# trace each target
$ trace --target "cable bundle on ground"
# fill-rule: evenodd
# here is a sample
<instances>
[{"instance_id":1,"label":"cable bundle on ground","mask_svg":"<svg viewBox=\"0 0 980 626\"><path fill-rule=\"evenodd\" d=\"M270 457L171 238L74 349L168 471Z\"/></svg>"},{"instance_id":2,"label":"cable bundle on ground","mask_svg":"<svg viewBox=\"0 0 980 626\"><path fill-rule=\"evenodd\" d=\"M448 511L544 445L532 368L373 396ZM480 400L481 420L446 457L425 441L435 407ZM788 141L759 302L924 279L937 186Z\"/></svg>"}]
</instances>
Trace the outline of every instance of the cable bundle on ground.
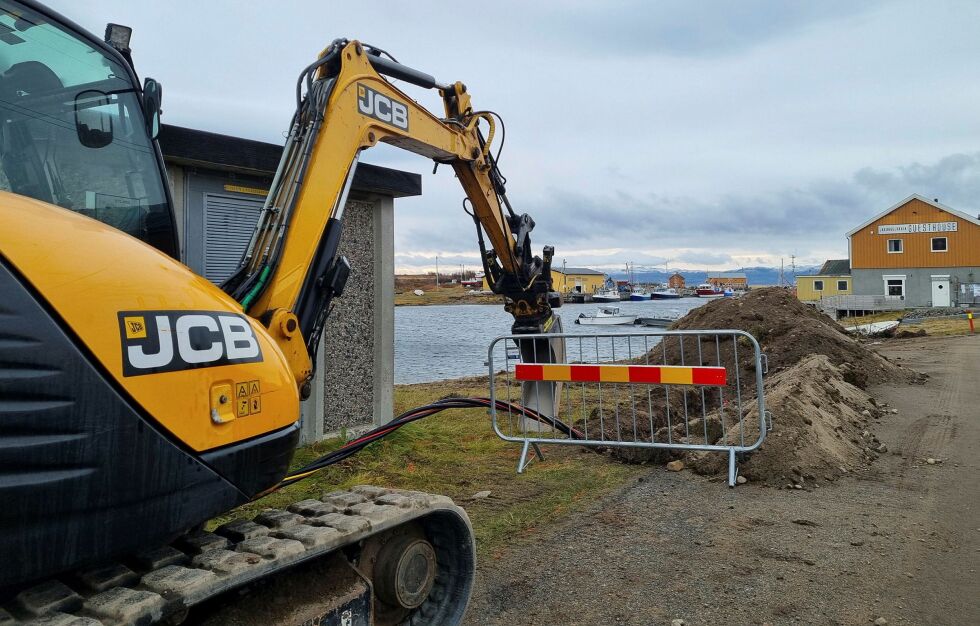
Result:
<instances>
[{"instance_id":1,"label":"cable bundle on ground","mask_svg":"<svg viewBox=\"0 0 980 626\"><path fill-rule=\"evenodd\" d=\"M368 445L382 438L409 423L448 409L490 408L492 404L497 410L515 413L545 424L573 438L582 438L581 432L557 419L543 415L532 409L513 403L481 397L471 398L446 398L406 411L387 423L370 431L335 450L298 469L283 479L276 488L285 487L309 476L360 451Z\"/></svg>"}]
</instances>

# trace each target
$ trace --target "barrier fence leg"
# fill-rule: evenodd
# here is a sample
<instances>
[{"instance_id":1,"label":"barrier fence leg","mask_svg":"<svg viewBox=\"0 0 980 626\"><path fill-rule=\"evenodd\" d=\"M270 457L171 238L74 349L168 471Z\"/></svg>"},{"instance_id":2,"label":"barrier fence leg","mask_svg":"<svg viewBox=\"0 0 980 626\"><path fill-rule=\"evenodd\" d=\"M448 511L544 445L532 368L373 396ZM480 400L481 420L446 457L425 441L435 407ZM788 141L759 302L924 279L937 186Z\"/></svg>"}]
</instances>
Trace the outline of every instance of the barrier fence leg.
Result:
<instances>
[{"instance_id":1,"label":"barrier fence leg","mask_svg":"<svg viewBox=\"0 0 980 626\"><path fill-rule=\"evenodd\" d=\"M529 441L525 441L522 447L522 451L517 466L517 473L523 473L533 459L528 458L529 451L533 448L534 454L538 460L544 461L543 455L537 443L533 443Z\"/></svg>"},{"instance_id":2,"label":"barrier fence leg","mask_svg":"<svg viewBox=\"0 0 980 626\"><path fill-rule=\"evenodd\" d=\"M737 472L736 459L736 454L734 449L730 447L729 452L729 464L728 481L729 487L734 487L736 483Z\"/></svg>"}]
</instances>

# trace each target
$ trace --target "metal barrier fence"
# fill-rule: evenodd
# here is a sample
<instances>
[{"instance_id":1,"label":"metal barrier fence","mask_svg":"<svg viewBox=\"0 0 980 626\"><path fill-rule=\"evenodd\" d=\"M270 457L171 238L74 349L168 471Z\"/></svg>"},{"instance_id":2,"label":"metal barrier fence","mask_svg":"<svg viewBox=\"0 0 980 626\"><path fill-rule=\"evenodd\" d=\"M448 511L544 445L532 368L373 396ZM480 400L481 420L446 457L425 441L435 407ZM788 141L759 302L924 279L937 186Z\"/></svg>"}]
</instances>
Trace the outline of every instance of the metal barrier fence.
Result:
<instances>
[{"instance_id":1,"label":"metal barrier fence","mask_svg":"<svg viewBox=\"0 0 980 626\"><path fill-rule=\"evenodd\" d=\"M540 444L552 444L641 449L664 450L718 451L728 453L728 484L734 486L737 474L736 455L758 449L771 427L771 417L766 410L762 381L768 364L754 336L739 330L671 331L647 330L628 333L512 335L497 337L488 349L491 399L519 404L564 424L559 429L528 418L515 408L499 409L491 402L492 427L501 439L523 444L516 471L521 474L532 460L531 453L543 460Z\"/></svg>"}]
</instances>

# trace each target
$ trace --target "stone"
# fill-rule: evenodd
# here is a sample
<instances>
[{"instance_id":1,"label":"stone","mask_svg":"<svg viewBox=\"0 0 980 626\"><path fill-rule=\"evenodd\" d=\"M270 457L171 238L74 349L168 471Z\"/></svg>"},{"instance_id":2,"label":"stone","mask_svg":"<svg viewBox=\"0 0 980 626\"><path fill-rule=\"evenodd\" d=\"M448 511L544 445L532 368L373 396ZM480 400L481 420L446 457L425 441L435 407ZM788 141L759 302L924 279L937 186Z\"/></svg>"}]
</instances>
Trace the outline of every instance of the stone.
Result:
<instances>
[{"instance_id":1,"label":"stone","mask_svg":"<svg viewBox=\"0 0 980 626\"><path fill-rule=\"evenodd\" d=\"M894 408L893 408L889 411L893 414L897 414L899 413L898 409Z\"/></svg>"},{"instance_id":2,"label":"stone","mask_svg":"<svg viewBox=\"0 0 980 626\"><path fill-rule=\"evenodd\" d=\"M797 484L793 484L793 489L798 490L802 490L803 488L804 487L800 484L796 483Z\"/></svg>"},{"instance_id":3,"label":"stone","mask_svg":"<svg viewBox=\"0 0 980 626\"><path fill-rule=\"evenodd\" d=\"M936 463L936 459L930 457L926 459L926 463L930 465L935 465Z\"/></svg>"},{"instance_id":4,"label":"stone","mask_svg":"<svg viewBox=\"0 0 980 626\"><path fill-rule=\"evenodd\" d=\"M671 622L671 626L685 626L686 624L685 620L681 619L672 619Z\"/></svg>"},{"instance_id":5,"label":"stone","mask_svg":"<svg viewBox=\"0 0 980 626\"><path fill-rule=\"evenodd\" d=\"M488 490L484 491L480 491L472 495L470 499L473 500L479 500L488 498L492 492Z\"/></svg>"},{"instance_id":6,"label":"stone","mask_svg":"<svg viewBox=\"0 0 980 626\"><path fill-rule=\"evenodd\" d=\"M131 589L123 587L117 587L91 597L86 601L84 606L86 611L103 621L128 624L133 623L151 623L157 621L162 617L165 601L160 595L149 591Z\"/></svg>"},{"instance_id":7,"label":"stone","mask_svg":"<svg viewBox=\"0 0 980 626\"><path fill-rule=\"evenodd\" d=\"M850 545L858 547L864 545L864 541L862 540L851 540Z\"/></svg>"},{"instance_id":8,"label":"stone","mask_svg":"<svg viewBox=\"0 0 980 626\"><path fill-rule=\"evenodd\" d=\"M63 583L57 580L49 580L43 583L29 588L17 594L16 599L18 605L32 615L36 616L55 611L74 611L82 605L82 598Z\"/></svg>"},{"instance_id":9,"label":"stone","mask_svg":"<svg viewBox=\"0 0 980 626\"><path fill-rule=\"evenodd\" d=\"M675 460L666 464L667 470L673 472L678 472L682 471L685 467L683 461L679 460Z\"/></svg>"},{"instance_id":10,"label":"stone","mask_svg":"<svg viewBox=\"0 0 980 626\"><path fill-rule=\"evenodd\" d=\"M736 479L736 483L739 484L744 484L748 482L748 480L745 476L741 475L738 475Z\"/></svg>"},{"instance_id":11,"label":"stone","mask_svg":"<svg viewBox=\"0 0 980 626\"><path fill-rule=\"evenodd\" d=\"M878 617L874 622L875 626L885 626L889 623L887 619L883 617Z\"/></svg>"},{"instance_id":12,"label":"stone","mask_svg":"<svg viewBox=\"0 0 980 626\"><path fill-rule=\"evenodd\" d=\"M861 411L861 414L864 416L869 417L871 416L871 412L867 409L865 409Z\"/></svg>"}]
</instances>

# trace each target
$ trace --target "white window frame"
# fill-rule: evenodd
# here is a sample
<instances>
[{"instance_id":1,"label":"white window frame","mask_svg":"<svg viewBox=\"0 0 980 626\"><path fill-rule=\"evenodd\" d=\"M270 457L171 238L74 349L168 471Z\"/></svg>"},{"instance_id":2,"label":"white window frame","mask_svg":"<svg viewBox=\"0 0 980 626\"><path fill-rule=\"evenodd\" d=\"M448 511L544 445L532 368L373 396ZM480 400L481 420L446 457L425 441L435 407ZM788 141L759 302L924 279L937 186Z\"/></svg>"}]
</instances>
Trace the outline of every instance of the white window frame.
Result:
<instances>
[{"instance_id":1,"label":"white window frame","mask_svg":"<svg viewBox=\"0 0 980 626\"><path fill-rule=\"evenodd\" d=\"M904 252L904 242L902 238L891 238L887 240L886 246L886 250L888 254L900 254ZM890 245L893 240L899 242L899 250L891 250L891 245Z\"/></svg>"},{"instance_id":2,"label":"white window frame","mask_svg":"<svg viewBox=\"0 0 980 626\"><path fill-rule=\"evenodd\" d=\"M931 252L936 253L944 253L948 252L948 237L932 237L930 241L930 248ZM934 246L935 242L940 239L945 241L945 249L941 250L936 250Z\"/></svg>"},{"instance_id":3,"label":"white window frame","mask_svg":"<svg viewBox=\"0 0 980 626\"><path fill-rule=\"evenodd\" d=\"M882 275L883 285L883 293L886 298L901 299L905 299L907 292L906 286L907 276L905 275ZM889 280L897 280L901 281L901 295L889 295L888 290L889 285L888 284Z\"/></svg>"},{"instance_id":4,"label":"white window frame","mask_svg":"<svg viewBox=\"0 0 980 626\"><path fill-rule=\"evenodd\" d=\"M822 280L814 280L813 285L813 290L822 292L824 289L824 281ZM819 288L818 286L819 283Z\"/></svg>"},{"instance_id":5,"label":"white window frame","mask_svg":"<svg viewBox=\"0 0 980 626\"><path fill-rule=\"evenodd\" d=\"M840 291L847 291L849 282L845 279L841 280L837 280L837 290ZM843 284L843 287L840 286Z\"/></svg>"}]
</instances>

